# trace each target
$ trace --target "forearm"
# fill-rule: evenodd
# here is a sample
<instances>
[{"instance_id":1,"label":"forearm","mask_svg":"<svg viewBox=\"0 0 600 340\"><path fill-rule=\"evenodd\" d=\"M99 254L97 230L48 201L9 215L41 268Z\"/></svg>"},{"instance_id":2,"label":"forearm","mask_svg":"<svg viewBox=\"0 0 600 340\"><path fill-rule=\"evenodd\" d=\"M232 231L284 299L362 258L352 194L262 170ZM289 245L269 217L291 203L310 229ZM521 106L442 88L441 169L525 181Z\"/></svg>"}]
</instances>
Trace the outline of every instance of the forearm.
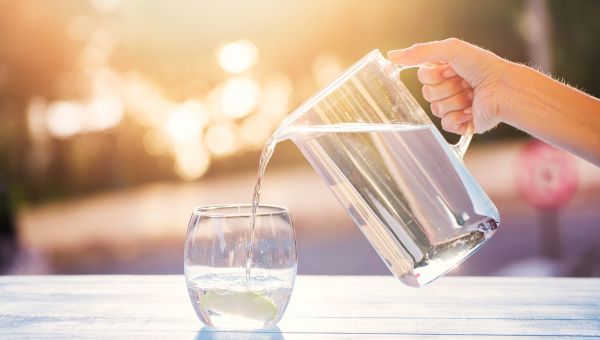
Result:
<instances>
[{"instance_id":1,"label":"forearm","mask_svg":"<svg viewBox=\"0 0 600 340\"><path fill-rule=\"evenodd\" d=\"M600 100L559 82L526 66L515 64L503 79L500 85L504 94L498 97L499 113L501 120L549 143L573 153L595 164L600 166Z\"/></svg>"}]
</instances>

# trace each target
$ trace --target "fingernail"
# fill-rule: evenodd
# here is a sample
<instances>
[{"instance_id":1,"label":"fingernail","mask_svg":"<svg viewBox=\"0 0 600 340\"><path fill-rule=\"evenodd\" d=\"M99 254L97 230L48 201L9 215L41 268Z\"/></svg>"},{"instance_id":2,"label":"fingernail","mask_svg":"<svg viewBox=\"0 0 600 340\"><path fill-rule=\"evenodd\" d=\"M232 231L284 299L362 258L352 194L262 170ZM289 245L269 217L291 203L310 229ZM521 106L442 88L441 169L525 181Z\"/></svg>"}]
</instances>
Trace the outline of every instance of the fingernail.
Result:
<instances>
[{"instance_id":1,"label":"fingernail","mask_svg":"<svg viewBox=\"0 0 600 340\"><path fill-rule=\"evenodd\" d=\"M470 87L469 83L465 80L464 79L461 81L461 85L463 89L467 89L470 88Z\"/></svg>"},{"instance_id":2,"label":"fingernail","mask_svg":"<svg viewBox=\"0 0 600 340\"><path fill-rule=\"evenodd\" d=\"M438 112L438 108L436 104L431 104L430 107L433 114L437 114Z\"/></svg>"},{"instance_id":3,"label":"fingernail","mask_svg":"<svg viewBox=\"0 0 600 340\"><path fill-rule=\"evenodd\" d=\"M399 59L405 56L406 54L406 50L404 49L401 49L397 50L392 50L387 52L387 55L388 59Z\"/></svg>"},{"instance_id":4,"label":"fingernail","mask_svg":"<svg viewBox=\"0 0 600 340\"><path fill-rule=\"evenodd\" d=\"M468 96L469 100L473 100L474 96L474 92L469 92L467 96Z\"/></svg>"},{"instance_id":5,"label":"fingernail","mask_svg":"<svg viewBox=\"0 0 600 340\"><path fill-rule=\"evenodd\" d=\"M472 113L472 107L470 107L468 108L463 110L463 112L467 115L471 115Z\"/></svg>"},{"instance_id":6,"label":"fingernail","mask_svg":"<svg viewBox=\"0 0 600 340\"><path fill-rule=\"evenodd\" d=\"M455 76L458 74L451 68L449 68L443 72L442 75L446 78L450 78Z\"/></svg>"}]
</instances>

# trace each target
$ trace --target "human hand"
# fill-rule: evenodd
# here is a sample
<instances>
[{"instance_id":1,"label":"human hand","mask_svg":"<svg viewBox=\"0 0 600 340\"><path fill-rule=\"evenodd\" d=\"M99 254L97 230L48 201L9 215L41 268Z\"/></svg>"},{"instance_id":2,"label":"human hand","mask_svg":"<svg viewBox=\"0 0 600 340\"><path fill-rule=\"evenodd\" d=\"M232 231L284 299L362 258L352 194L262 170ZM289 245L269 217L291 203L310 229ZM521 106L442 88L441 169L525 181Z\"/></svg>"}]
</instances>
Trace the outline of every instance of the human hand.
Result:
<instances>
[{"instance_id":1,"label":"human hand","mask_svg":"<svg viewBox=\"0 0 600 340\"><path fill-rule=\"evenodd\" d=\"M387 56L393 63L405 66L413 66L424 65L419 68L418 77L423 86L422 90L424 98L431 103L431 111L436 116L442 118L442 127L447 131L460 134L465 133L469 122L473 122L475 133L482 133L493 128L501 121L503 100L508 93L503 81L513 63L499 57L493 53L455 38L451 38L446 40L417 44L405 49L389 51Z\"/></svg>"}]
</instances>

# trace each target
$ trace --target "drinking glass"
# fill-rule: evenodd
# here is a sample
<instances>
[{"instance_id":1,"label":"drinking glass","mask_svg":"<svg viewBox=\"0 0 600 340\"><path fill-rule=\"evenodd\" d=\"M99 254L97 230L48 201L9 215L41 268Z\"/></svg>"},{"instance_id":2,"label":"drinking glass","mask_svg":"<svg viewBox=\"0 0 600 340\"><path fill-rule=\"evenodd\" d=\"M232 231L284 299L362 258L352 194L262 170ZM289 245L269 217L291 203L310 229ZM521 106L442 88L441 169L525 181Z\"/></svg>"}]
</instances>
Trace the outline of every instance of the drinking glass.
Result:
<instances>
[{"instance_id":1,"label":"drinking glass","mask_svg":"<svg viewBox=\"0 0 600 340\"><path fill-rule=\"evenodd\" d=\"M252 206L247 204L205 206L194 209L187 230L184 254L184 268L188 291L192 304L200 320L208 326L226 330L252 330L272 327L280 320L287 306L293 287L297 269L297 260L295 235L290 215L286 208L272 205L260 205L257 210L253 238L251 229ZM247 274L248 251L251 244L252 250L250 270Z\"/></svg>"}]
</instances>

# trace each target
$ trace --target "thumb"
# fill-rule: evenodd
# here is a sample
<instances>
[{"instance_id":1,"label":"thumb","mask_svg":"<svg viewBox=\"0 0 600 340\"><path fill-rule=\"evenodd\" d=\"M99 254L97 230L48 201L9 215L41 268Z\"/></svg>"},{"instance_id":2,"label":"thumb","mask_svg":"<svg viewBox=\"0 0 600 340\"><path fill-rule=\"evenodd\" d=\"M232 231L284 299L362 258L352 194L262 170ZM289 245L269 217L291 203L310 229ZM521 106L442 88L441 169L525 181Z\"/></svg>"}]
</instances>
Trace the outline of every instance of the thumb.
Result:
<instances>
[{"instance_id":1,"label":"thumb","mask_svg":"<svg viewBox=\"0 0 600 340\"><path fill-rule=\"evenodd\" d=\"M387 54L388 59L395 64L407 66L416 66L422 64L434 62L452 62L461 41L454 38L443 40L416 44L408 48L389 51Z\"/></svg>"}]
</instances>

